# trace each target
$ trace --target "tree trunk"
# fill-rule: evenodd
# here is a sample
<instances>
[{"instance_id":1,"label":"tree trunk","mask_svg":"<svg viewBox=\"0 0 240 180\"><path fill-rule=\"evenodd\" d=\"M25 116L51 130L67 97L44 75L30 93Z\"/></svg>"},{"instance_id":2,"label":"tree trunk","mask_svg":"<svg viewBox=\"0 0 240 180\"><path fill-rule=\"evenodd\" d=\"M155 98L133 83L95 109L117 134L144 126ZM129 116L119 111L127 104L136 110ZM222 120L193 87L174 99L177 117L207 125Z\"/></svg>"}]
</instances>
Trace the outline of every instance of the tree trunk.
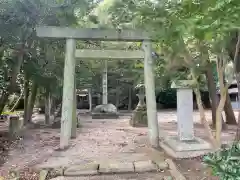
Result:
<instances>
[{"instance_id":1,"label":"tree trunk","mask_svg":"<svg viewBox=\"0 0 240 180\"><path fill-rule=\"evenodd\" d=\"M10 111L11 112L13 112L18 105L23 96L24 92L25 91L22 91L18 99L13 106Z\"/></svg>"},{"instance_id":2,"label":"tree trunk","mask_svg":"<svg viewBox=\"0 0 240 180\"><path fill-rule=\"evenodd\" d=\"M56 101L52 96L51 101L51 114L55 114L54 113L56 109Z\"/></svg>"},{"instance_id":3,"label":"tree trunk","mask_svg":"<svg viewBox=\"0 0 240 180\"><path fill-rule=\"evenodd\" d=\"M239 142L240 140L240 110L238 110L238 121L237 130L235 138L235 141ZM238 103L240 100L240 73L236 73L236 77L238 89Z\"/></svg>"},{"instance_id":4,"label":"tree trunk","mask_svg":"<svg viewBox=\"0 0 240 180\"><path fill-rule=\"evenodd\" d=\"M2 114L2 112L8 99L9 95L11 95L13 93L16 86L17 75L19 74L21 67L21 66L23 62L23 54L21 53L20 52L17 58L17 61L13 66L12 70L10 74L10 82L8 87L6 91L2 93L2 96L0 98L0 114ZM23 49L23 44L22 47Z\"/></svg>"},{"instance_id":5,"label":"tree trunk","mask_svg":"<svg viewBox=\"0 0 240 180\"><path fill-rule=\"evenodd\" d=\"M25 73L24 86L24 124L28 123L27 122L27 117L26 119L27 115L27 108L28 104L29 90L29 80L26 74Z\"/></svg>"},{"instance_id":6,"label":"tree trunk","mask_svg":"<svg viewBox=\"0 0 240 180\"><path fill-rule=\"evenodd\" d=\"M228 90L228 86L224 84L224 80L222 75L223 73L224 68L221 66L217 68L218 70L218 75L220 87L220 100L218 104L218 106L216 112L216 140L219 148L220 146L221 148L221 136L223 124L222 123L223 119L222 118L222 112L224 108L226 100L226 98Z\"/></svg>"},{"instance_id":7,"label":"tree trunk","mask_svg":"<svg viewBox=\"0 0 240 180\"><path fill-rule=\"evenodd\" d=\"M50 89L48 88L46 88L45 101L45 124L50 124L51 109L51 96Z\"/></svg>"},{"instance_id":8,"label":"tree trunk","mask_svg":"<svg viewBox=\"0 0 240 180\"><path fill-rule=\"evenodd\" d=\"M233 63L234 61L234 70L236 77L237 84L238 90L238 104L240 101L240 61L239 57L240 53L239 55L240 47L240 32L238 31L237 30L237 35L238 37L235 48ZM240 110L238 110L238 123L236 135L235 140L239 142L240 140ZM231 54L233 54L232 52Z\"/></svg>"},{"instance_id":9,"label":"tree trunk","mask_svg":"<svg viewBox=\"0 0 240 180\"><path fill-rule=\"evenodd\" d=\"M3 111L8 99L9 93L5 92L3 93L2 94L2 95L0 99L0 113L1 115Z\"/></svg>"},{"instance_id":10,"label":"tree trunk","mask_svg":"<svg viewBox=\"0 0 240 180\"><path fill-rule=\"evenodd\" d=\"M101 103L101 94L100 93L96 96L98 97L97 102L99 106Z\"/></svg>"},{"instance_id":11,"label":"tree trunk","mask_svg":"<svg viewBox=\"0 0 240 180\"><path fill-rule=\"evenodd\" d=\"M228 93L227 94L225 104L224 109L226 116L226 123L228 124L235 125L237 124L233 109L231 103L230 97Z\"/></svg>"},{"instance_id":12,"label":"tree trunk","mask_svg":"<svg viewBox=\"0 0 240 180\"><path fill-rule=\"evenodd\" d=\"M89 100L88 98L89 102L89 112L93 111L92 110L92 91L90 87L88 90L88 96Z\"/></svg>"},{"instance_id":13,"label":"tree trunk","mask_svg":"<svg viewBox=\"0 0 240 180\"><path fill-rule=\"evenodd\" d=\"M216 93L217 93L216 85L214 79L213 71L211 65L212 64L208 64L207 66L207 70L205 74L207 81L207 82L209 93L210 98L211 102L212 118L212 128L215 129L216 129L216 113L217 107L220 101L220 100L217 95ZM227 128L222 116L221 114L222 124L222 129L226 129Z\"/></svg>"},{"instance_id":14,"label":"tree trunk","mask_svg":"<svg viewBox=\"0 0 240 180\"><path fill-rule=\"evenodd\" d=\"M117 86L116 91L116 101L115 105L118 110L119 104L119 98L120 94L119 93L120 89L119 86Z\"/></svg>"},{"instance_id":15,"label":"tree trunk","mask_svg":"<svg viewBox=\"0 0 240 180\"><path fill-rule=\"evenodd\" d=\"M132 107L132 87L130 84L129 88L128 97L128 111L131 111Z\"/></svg>"},{"instance_id":16,"label":"tree trunk","mask_svg":"<svg viewBox=\"0 0 240 180\"><path fill-rule=\"evenodd\" d=\"M220 99L216 113L216 140L219 147L221 146L221 141L222 125L223 127L222 122L222 113L224 106L226 98L226 92L222 92L224 93L221 92L221 97ZM226 91L226 89L223 89L223 91Z\"/></svg>"},{"instance_id":17,"label":"tree trunk","mask_svg":"<svg viewBox=\"0 0 240 180\"><path fill-rule=\"evenodd\" d=\"M218 145L214 137L211 129L206 118L204 108L202 102L201 94L198 86L194 88L195 96L196 94L196 99L200 116L201 123L202 123L205 129L206 133L207 134L213 148L216 149L218 148ZM193 68L192 70L191 68L191 72L192 78L195 82L196 83L198 83L197 76L196 77L196 73Z\"/></svg>"},{"instance_id":18,"label":"tree trunk","mask_svg":"<svg viewBox=\"0 0 240 180\"><path fill-rule=\"evenodd\" d=\"M32 83L30 97L29 95L27 106L27 111L25 119L26 122L31 122L32 115L35 101L36 99L37 91L38 87L36 82L34 80Z\"/></svg>"},{"instance_id":19,"label":"tree trunk","mask_svg":"<svg viewBox=\"0 0 240 180\"><path fill-rule=\"evenodd\" d=\"M210 62L207 66L207 70L205 74L207 81L208 88L209 92L209 94L211 101L212 117L212 122L214 128L216 125L216 115L217 103L217 99L216 95L217 91L215 82L214 81L214 77L212 68Z\"/></svg>"},{"instance_id":20,"label":"tree trunk","mask_svg":"<svg viewBox=\"0 0 240 180\"><path fill-rule=\"evenodd\" d=\"M221 114L222 126L222 130L226 130L227 128L226 122L224 121L222 113ZM221 100L220 95L216 95L217 102L217 106L219 106L220 102L220 98ZM226 99L227 99L228 94L226 94ZM226 101L225 99L225 104L226 102ZM213 128L215 128L214 125Z\"/></svg>"},{"instance_id":21,"label":"tree trunk","mask_svg":"<svg viewBox=\"0 0 240 180\"><path fill-rule=\"evenodd\" d=\"M235 138L235 141L240 141L240 112L238 115L238 121L237 130Z\"/></svg>"},{"instance_id":22,"label":"tree trunk","mask_svg":"<svg viewBox=\"0 0 240 180\"><path fill-rule=\"evenodd\" d=\"M210 127L206 119L204 109L202 103L200 91L198 89L194 89L195 95L196 93L196 98L198 107L200 114L200 118L203 125L207 134L208 134L208 136L213 147L213 148L217 148L218 146L216 141L213 135Z\"/></svg>"}]
</instances>

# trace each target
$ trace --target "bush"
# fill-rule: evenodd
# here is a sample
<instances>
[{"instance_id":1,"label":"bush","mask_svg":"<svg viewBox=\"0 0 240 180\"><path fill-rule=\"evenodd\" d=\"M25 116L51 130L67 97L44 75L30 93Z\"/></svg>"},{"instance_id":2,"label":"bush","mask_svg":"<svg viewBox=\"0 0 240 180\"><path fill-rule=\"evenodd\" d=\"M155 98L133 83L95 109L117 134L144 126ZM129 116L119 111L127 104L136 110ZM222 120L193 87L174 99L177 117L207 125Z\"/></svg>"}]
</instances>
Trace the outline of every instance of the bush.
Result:
<instances>
[{"instance_id":1,"label":"bush","mask_svg":"<svg viewBox=\"0 0 240 180\"><path fill-rule=\"evenodd\" d=\"M165 109L166 108L176 108L177 98L176 93L176 89L172 89L170 88L168 89L167 89L158 93L157 100L157 102L163 105Z\"/></svg>"},{"instance_id":2,"label":"bush","mask_svg":"<svg viewBox=\"0 0 240 180\"><path fill-rule=\"evenodd\" d=\"M206 155L203 159L204 163L205 163L210 167L211 167L213 175L220 177L221 180L240 180L240 142L234 144L234 145L227 149L224 149L220 151Z\"/></svg>"}]
</instances>

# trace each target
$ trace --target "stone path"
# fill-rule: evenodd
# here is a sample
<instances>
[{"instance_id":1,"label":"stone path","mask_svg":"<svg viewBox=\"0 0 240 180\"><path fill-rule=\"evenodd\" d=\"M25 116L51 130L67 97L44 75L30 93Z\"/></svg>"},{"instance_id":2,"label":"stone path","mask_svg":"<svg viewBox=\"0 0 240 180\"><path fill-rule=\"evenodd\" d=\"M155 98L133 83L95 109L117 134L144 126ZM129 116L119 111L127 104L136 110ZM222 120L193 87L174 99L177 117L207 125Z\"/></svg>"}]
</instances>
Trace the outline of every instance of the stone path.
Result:
<instances>
[{"instance_id":1,"label":"stone path","mask_svg":"<svg viewBox=\"0 0 240 180\"><path fill-rule=\"evenodd\" d=\"M128 162L144 160L149 160L152 153L149 153L150 149L147 133L147 128L134 128L129 126L129 120L130 116L121 116L118 120L114 119L104 120L92 120L90 116L85 115L81 115L82 128L78 129L77 135L78 134L77 138L71 141L71 147L65 151L61 152L54 152L53 155L44 162L42 162L39 166L43 165L44 166L59 166L60 163L63 166L74 164L88 163L92 162L99 163L109 161L117 161ZM176 112L168 111L170 112L162 112L158 113L160 132L160 137L166 136L177 135ZM195 124L195 132L196 136L207 140L208 138L201 124ZM234 138L235 129L230 129L226 132L222 132L222 138L224 142L230 141ZM199 113L195 111L194 116L195 122L199 122ZM211 118L211 114L207 112L207 118ZM157 157L153 155L154 159Z\"/></svg>"},{"instance_id":2,"label":"stone path","mask_svg":"<svg viewBox=\"0 0 240 180\"><path fill-rule=\"evenodd\" d=\"M77 138L71 141L71 147L64 151L56 151L48 158L34 167L38 168L68 167L81 164L109 164L117 162L130 163L137 161L146 161L159 159L159 161L164 161L164 154L158 151L154 151L150 148L147 133L147 128L134 128L129 126L129 120L130 116L121 116L118 120L114 119L102 120L92 120L90 116L86 115L81 115L82 128L78 129ZM177 135L176 112L158 112L159 121L160 119L159 126L161 128L160 132L162 136L171 135ZM195 123L195 135L207 140L207 137L201 125ZM223 132L223 140L227 141L232 139L235 129L229 132ZM194 118L195 122L199 121L198 113L195 112ZM211 114L207 114L207 118L211 116Z\"/></svg>"},{"instance_id":3,"label":"stone path","mask_svg":"<svg viewBox=\"0 0 240 180\"><path fill-rule=\"evenodd\" d=\"M77 135L78 134L77 138L71 141L71 147L65 151L59 151L54 152L50 158L38 165L39 166L50 166L52 167L61 165L64 166L68 166L73 164L92 163L92 162L96 163L117 161L124 162L130 162L140 160L150 160L145 150L149 149L147 134L147 128L138 128L138 129L128 126L128 117L124 117L120 120L92 120L87 116L82 118L82 128L78 129Z\"/></svg>"}]
</instances>

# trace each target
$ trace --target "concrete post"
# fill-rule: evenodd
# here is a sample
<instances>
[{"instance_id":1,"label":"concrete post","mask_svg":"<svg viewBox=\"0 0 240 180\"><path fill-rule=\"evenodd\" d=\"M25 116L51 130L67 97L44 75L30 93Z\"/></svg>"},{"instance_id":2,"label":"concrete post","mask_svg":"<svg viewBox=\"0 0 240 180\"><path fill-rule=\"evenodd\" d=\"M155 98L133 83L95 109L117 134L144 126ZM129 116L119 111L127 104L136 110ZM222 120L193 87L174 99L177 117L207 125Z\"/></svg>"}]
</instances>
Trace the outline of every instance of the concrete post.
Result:
<instances>
[{"instance_id":1,"label":"concrete post","mask_svg":"<svg viewBox=\"0 0 240 180\"><path fill-rule=\"evenodd\" d=\"M77 123L76 110L77 106L76 108L77 105L75 104L77 104L76 99L76 80L74 80L74 84L73 95L73 104L72 119L71 134L71 138L76 138Z\"/></svg>"},{"instance_id":2,"label":"concrete post","mask_svg":"<svg viewBox=\"0 0 240 180\"><path fill-rule=\"evenodd\" d=\"M19 116L15 115L11 115L9 118L9 135L11 139L14 139L18 137L19 135L19 134L21 127L21 121L19 120Z\"/></svg>"},{"instance_id":3,"label":"concrete post","mask_svg":"<svg viewBox=\"0 0 240 180\"><path fill-rule=\"evenodd\" d=\"M159 131L158 122L156 105L155 86L155 82L153 68L153 63L151 49L151 43L148 41L144 41L143 44L143 48L145 52L144 65L144 74L145 88L146 98L147 112L148 124L149 132L150 142L153 147L159 147Z\"/></svg>"},{"instance_id":4,"label":"concrete post","mask_svg":"<svg viewBox=\"0 0 240 180\"><path fill-rule=\"evenodd\" d=\"M62 105L61 124L60 144L60 149L64 149L68 147L71 133L70 131L71 127L72 116L73 112L73 94L74 84L75 64L75 55L76 43L74 39L67 39L66 42L66 46L64 72L63 92Z\"/></svg>"},{"instance_id":5,"label":"concrete post","mask_svg":"<svg viewBox=\"0 0 240 180\"><path fill-rule=\"evenodd\" d=\"M107 80L107 60L104 60L104 65L102 77L102 89L103 87L102 91L103 89L102 98L102 104L108 104L108 91L107 87L108 89Z\"/></svg>"},{"instance_id":6,"label":"concrete post","mask_svg":"<svg viewBox=\"0 0 240 180\"><path fill-rule=\"evenodd\" d=\"M177 118L178 130L178 134L179 140L183 141L187 141L194 140L194 133L193 114L193 93L192 89L188 88L178 88L177 91Z\"/></svg>"},{"instance_id":7,"label":"concrete post","mask_svg":"<svg viewBox=\"0 0 240 180\"><path fill-rule=\"evenodd\" d=\"M51 94L49 89L48 89L45 96L45 122L46 124L50 124L51 114Z\"/></svg>"}]
</instances>

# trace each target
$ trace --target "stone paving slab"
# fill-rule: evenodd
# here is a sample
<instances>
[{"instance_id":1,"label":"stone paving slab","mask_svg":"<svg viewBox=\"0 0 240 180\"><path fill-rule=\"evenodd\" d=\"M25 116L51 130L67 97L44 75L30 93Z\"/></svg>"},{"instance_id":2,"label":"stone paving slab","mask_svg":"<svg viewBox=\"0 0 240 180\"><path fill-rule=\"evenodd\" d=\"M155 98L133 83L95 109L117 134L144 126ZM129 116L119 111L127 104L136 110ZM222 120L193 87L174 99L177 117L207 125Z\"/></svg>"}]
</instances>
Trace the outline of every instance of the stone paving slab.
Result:
<instances>
[{"instance_id":1,"label":"stone paving slab","mask_svg":"<svg viewBox=\"0 0 240 180\"><path fill-rule=\"evenodd\" d=\"M158 167L150 160L148 161L138 161L134 162L135 172L141 173L142 172L146 172L157 171L158 169Z\"/></svg>"},{"instance_id":2,"label":"stone paving slab","mask_svg":"<svg viewBox=\"0 0 240 180\"><path fill-rule=\"evenodd\" d=\"M116 162L114 163L104 163L99 165L99 172L102 173L123 173L134 172L134 166L132 162Z\"/></svg>"},{"instance_id":3,"label":"stone paving slab","mask_svg":"<svg viewBox=\"0 0 240 180\"><path fill-rule=\"evenodd\" d=\"M148 160L139 160L141 161L127 162L118 161L112 162L114 161L108 162L109 161L98 163L90 163L75 165L71 165L67 167L62 167L47 169L50 173L51 172L56 175L60 176L64 175L65 176L85 176L92 175L108 174L115 173L113 174L122 173L136 173L155 172L160 171L168 169L168 165L165 161L161 161L157 160L156 161ZM46 168L42 169L46 171Z\"/></svg>"},{"instance_id":4,"label":"stone paving slab","mask_svg":"<svg viewBox=\"0 0 240 180\"><path fill-rule=\"evenodd\" d=\"M174 179L173 179L169 172L159 173L154 173L148 172L150 173L141 173L141 174L136 173L128 174L112 174L96 176L91 176L73 177L60 177L50 180L176 180Z\"/></svg>"},{"instance_id":5,"label":"stone paving slab","mask_svg":"<svg viewBox=\"0 0 240 180\"><path fill-rule=\"evenodd\" d=\"M64 176L77 176L92 175L96 175L98 174L98 170L99 166L98 164L87 164L83 165L77 165L71 166L64 171Z\"/></svg>"},{"instance_id":6,"label":"stone paving slab","mask_svg":"<svg viewBox=\"0 0 240 180\"><path fill-rule=\"evenodd\" d=\"M150 160L144 160L146 161L123 162L119 161L113 162L107 162L99 164L95 163L91 163L83 165L73 165L68 167L64 170L63 175L58 175L60 176L51 180L70 180L71 178L83 180L101 180L99 179L105 180L109 179L110 180L141 180L173 180L172 173L174 177L178 176L176 180L181 177L181 180L185 180L183 176L181 176L180 172L176 171L173 164L171 160L162 161L158 160L154 161ZM145 176L145 178L142 177Z\"/></svg>"}]
</instances>

